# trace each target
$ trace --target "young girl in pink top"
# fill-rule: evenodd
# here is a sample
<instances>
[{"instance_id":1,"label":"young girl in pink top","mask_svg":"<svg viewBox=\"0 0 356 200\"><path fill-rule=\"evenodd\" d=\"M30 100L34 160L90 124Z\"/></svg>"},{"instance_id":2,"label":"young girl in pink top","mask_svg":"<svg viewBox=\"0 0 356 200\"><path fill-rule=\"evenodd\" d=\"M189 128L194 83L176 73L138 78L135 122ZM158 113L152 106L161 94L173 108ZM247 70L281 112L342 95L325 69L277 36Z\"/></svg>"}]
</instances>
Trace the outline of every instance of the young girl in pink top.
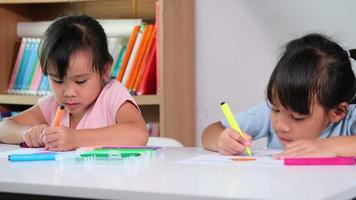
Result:
<instances>
[{"instance_id":1,"label":"young girl in pink top","mask_svg":"<svg viewBox=\"0 0 356 200\"><path fill-rule=\"evenodd\" d=\"M19 143L24 141L29 147L45 147L49 150L60 151L72 150L84 146L109 145L145 145L148 139L148 135L145 124L138 107L126 89L116 80L110 80L110 73L113 60L108 51L107 40L104 30L98 22L92 18L85 16L67 16L59 18L46 30L40 49L40 60L42 71L49 79L53 94L40 99L37 104L25 111L0 123L0 141L4 143ZM57 109L62 104L65 108L64 115L60 121L59 126L51 127Z\"/></svg>"}]
</instances>

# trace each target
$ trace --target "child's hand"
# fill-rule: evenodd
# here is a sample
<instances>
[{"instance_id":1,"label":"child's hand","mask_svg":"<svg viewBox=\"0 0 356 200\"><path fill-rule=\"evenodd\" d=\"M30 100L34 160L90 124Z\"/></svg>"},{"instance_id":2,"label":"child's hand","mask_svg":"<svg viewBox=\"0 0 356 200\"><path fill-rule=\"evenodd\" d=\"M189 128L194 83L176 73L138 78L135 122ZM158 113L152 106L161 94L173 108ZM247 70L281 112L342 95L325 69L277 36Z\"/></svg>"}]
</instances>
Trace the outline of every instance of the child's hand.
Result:
<instances>
[{"instance_id":1,"label":"child's hand","mask_svg":"<svg viewBox=\"0 0 356 200\"><path fill-rule=\"evenodd\" d=\"M24 141L28 147L36 147L34 148L40 147L44 147L45 145L42 139L42 134L44 129L48 127L49 126L45 124L42 124L31 127L24 132L22 138L23 136Z\"/></svg>"},{"instance_id":2,"label":"child's hand","mask_svg":"<svg viewBox=\"0 0 356 200\"><path fill-rule=\"evenodd\" d=\"M281 153L276 155L275 156L276 159L283 159L287 157L331 157L336 156L336 154L334 150L332 145L328 143L328 140L324 139L318 139L314 140L301 140L295 141L290 143L285 146L285 150Z\"/></svg>"},{"instance_id":3,"label":"child's hand","mask_svg":"<svg viewBox=\"0 0 356 200\"><path fill-rule=\"evenodd\" d=\"M245 151L247 146L251 146L252 137L249 135L245 133L243 139L238 132L231 128L225 128L219 137L218 144L218 152L223 155L234 155L239 154Z\"/></svg>"},{"instance_id":4,"label":"child's hand","mask_svg":"<svg viewBox=\"0 0 356 200\"><path fill-rule=\"evenodd\" d=\"M77 148L77 145L76 132L74 129L63 127L52 127L44 129L43 134L43 141L45 144L47 150L56 151L68 151Z\"/></svg>"}]
</instances>

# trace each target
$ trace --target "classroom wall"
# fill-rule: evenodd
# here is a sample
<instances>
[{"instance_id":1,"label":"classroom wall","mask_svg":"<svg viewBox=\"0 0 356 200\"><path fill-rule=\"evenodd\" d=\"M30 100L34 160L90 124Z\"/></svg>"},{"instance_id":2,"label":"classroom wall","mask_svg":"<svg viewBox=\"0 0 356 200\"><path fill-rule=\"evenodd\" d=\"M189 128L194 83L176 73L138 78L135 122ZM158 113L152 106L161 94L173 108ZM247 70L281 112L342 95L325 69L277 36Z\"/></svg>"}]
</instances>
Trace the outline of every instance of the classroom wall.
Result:
<instances>
[{"instance_id":1,"label":"classroom wall","mask_svg":"<svg viewBox=\"0 0 356 200\"><path fill-rule=\"evenodd\" d=\"M265 88L270 75L285 42L311 32L318 32L330 35L346 48L356 48L356 26L353 19L356 19L356 1L350 0L261 0L196 0L196 120L197 124L196 128L197 146L201 146L201 132L206 126L215 121L220 120L223 116L219 108L219 102L224 101L229 103L232 110L238 112L245 110L265 100Z\"/></svg>"}]
</instances>

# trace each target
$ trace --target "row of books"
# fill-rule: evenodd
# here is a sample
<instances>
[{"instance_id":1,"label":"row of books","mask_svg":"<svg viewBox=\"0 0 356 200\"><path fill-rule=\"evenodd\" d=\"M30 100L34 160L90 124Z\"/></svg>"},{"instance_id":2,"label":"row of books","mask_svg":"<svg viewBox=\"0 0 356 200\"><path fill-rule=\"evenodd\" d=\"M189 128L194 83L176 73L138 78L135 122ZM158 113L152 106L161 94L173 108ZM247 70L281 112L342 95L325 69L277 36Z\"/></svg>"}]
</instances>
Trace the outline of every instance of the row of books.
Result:
<instances>
[{"instance_id":1,"label":"row of books","mask_svg":"<svg viewBox=\"0 0 356 200\"><path fill-rule=\"evenodd\" d=\"M12 94L40 95L47 95L50 91L49 83L47 77L42 75L42 74L38 57L38 48L40 43L40 39L36 38L23 38L21 43L15 63L8 87L7 93Z\"/></svg>"},{"instance_id":2,"label":"row of books","mask_svg":"<svg viewBox=\"0 0 356 200\"><path fill-rule=\"evenodd\" d=\"M134 95L156 94L157 90L157 58L156 54L157 50L156 33L156 26L152 24L142 24L133 26L132 33L127 37L108 37L108 43L109 51L114 60L111 75L113 79L116 79L126 86L129 91ZM11 76L7 92L9 94L32 95L45 95L51 92L47 77L42 74L38 57L38 50L41 40L40 38L31 38L24 37L22 40Z\"/></svg>"},{"instance_id":3,"label":"row of books","mask_svg":"<svg viewBox=\"0 0 356 200\"><path fill-rule=\"evenodd\" d=\"M118 71L118 75L114 74L114 75L118 81L125 85L128 90L133 94L141 95L144 94L152 94L156 93L157 62L157 58L156 54L157 50L156 33L156 26L149 24L147 25L135 26L129 39L127 45L125 49L125 54L120 61L120 66Z\"/></svg>"}]
</instances>

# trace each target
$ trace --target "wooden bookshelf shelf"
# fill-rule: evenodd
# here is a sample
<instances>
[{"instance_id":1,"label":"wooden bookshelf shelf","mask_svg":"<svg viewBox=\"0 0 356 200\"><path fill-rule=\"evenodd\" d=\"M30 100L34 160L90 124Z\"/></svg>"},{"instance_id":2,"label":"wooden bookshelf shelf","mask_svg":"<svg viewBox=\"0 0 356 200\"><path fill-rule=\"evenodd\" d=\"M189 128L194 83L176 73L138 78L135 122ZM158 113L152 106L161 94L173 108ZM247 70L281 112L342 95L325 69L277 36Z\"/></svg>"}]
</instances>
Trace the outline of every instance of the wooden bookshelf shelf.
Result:
<instances>
[{"instance_id":1,"label":"wooden bookshelf shelf","mask_svg":"<svg viewBox=\"0 0 356 200\"><path fill-rule=\"evenodd\" d=\"M159 128L160 136L165 137L173 138L179 141L186 146L195 146L195 41L194 34L195 26L195 0L0 0L0 24L1 34L0 47L1 51L0 58L0 108L8 109L17 108L21 108L35 104L40 97L36 96L8 95L6 93L9 81L20 44L21 40L16 33L16 27L18 22L31 22L52 20L61 15L73 13L79 14L86 14L98 19L126 19L139 18L145 21L152 21L156 16L156 2L158 2L159 8L159 13L157 13L160 19L158 37L159 42L158 53L160 56L157 62L160 81L160 89L158 95L152 95L134 96L135 100L139 104L142 114L147 122L159 122Z\"/></svg>"},{"instance_id":2,"label":"wooden bookshelf shelf","mask_svg":"<svg viewBox=\"0 0 356 200\"><path fill-rule=\"evenodd\" d=\"M42 97L43 96L35 96L17 95L0 95L0 104L6 104L25 105L33 105L37 103L38 99ZM134 96L134 98L136 102L139 106L150 105L159 105L160 103L160 96L158 95L144 95L140 96Z\"/></svg>"}]
</instances>

